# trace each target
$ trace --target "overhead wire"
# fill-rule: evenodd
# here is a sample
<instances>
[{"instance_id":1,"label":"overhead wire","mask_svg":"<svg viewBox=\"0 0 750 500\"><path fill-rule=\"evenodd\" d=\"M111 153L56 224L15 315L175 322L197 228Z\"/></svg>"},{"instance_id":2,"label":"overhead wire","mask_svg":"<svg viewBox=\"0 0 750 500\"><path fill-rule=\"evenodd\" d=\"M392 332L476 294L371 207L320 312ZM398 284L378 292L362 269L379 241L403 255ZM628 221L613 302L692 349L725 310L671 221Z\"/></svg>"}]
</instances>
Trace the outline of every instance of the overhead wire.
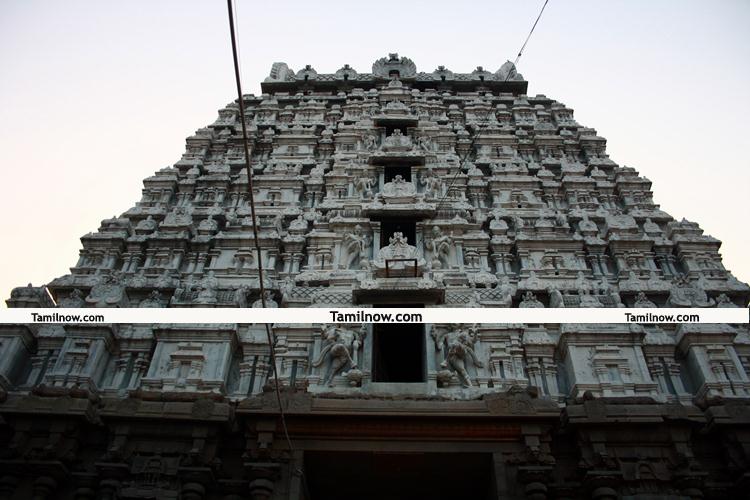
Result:
<instances>
[{"instance_id":1,"label":"overhead wire","mask_svg":"<svg viewBox=\"0 0 750 500\"><path fill-rule=\"evenodd\" d=\"M545 1L528 35L519 51L519 52L513 64L516 65L522 54L540 19L546 7L549 0L545 0ZM507 76L506 79L507 81Z\"/></svg>"},{"instance_id":2,"label":"overhead wire","mask_svg":"<svg viewBox=\"0 0 750 500\"><path fill-rule=\"evenodd\" d=\"M250 152L244 108L244 97L242 92L238 52L238 45L235 28L233 8L233 0L227 0L227 4L232 51L241 125L245 165L248 181L248 195L250 205L254 246L257 254L260 300L262 308L267 308L266 293L263 271L261 249L258 236L258 227L255 208L252 169L250 161ZM279 414L283 432L292 461L296 454L288 430L284 408L282 402L279 384L280 384L275 352L276 341L270 323L265 323L266 336L269 347L269 356L275 381L274 385ZM302 477L304 483L304 473L300 467L297 471Z\"/></svg>"}]
</instances>

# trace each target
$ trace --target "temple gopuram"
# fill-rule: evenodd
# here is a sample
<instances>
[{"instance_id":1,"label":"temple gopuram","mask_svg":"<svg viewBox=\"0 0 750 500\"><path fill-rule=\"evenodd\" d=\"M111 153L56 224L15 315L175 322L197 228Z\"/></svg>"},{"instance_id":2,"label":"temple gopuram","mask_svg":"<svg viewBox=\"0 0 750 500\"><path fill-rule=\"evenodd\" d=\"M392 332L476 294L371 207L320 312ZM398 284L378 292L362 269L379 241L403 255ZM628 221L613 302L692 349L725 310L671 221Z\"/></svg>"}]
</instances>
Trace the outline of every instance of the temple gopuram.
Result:
<instances>
[{"instance_id":1,"label":"temple gopuram","mask_svg":"<svg viewBox=\"0 0 750 500\"><path fill-rule=\"evenodd\" d=\"M0 324L0 499L188 499L192 500L509 499L681 500L747 498L750 483L750 332L747 324L477 324L468 316L463 324L303 324L273 323L275 371L264 324ZM6 302L10 308L251 308L263 306L285 308L584 308L747 307L750 289L723 267L719 242L691 221L675 219L654 203L650 180L606 155L606 140L575 120L571 108L544 95L527 95L527 83L510 61L496 69L456 73L443 66L421 73L410 59L390 53L363 73L346 64L333 74L275 63L258 96L244 95L257 217L251 218L239 104L236 100L218 111L218 120L189 136L182 159L145 179L140 202L81 238L80 258L70 272L41 287L20 286Z\"/></svg>"}]
</instances>

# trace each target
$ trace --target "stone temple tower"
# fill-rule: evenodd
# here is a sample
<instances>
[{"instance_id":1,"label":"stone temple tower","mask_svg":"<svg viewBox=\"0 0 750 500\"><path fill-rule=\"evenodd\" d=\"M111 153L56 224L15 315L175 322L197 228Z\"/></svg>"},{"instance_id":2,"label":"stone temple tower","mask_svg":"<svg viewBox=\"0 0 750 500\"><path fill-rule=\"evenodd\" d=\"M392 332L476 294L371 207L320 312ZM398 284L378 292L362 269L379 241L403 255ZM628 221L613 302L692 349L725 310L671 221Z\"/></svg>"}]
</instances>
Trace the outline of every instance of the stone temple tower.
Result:
<instances>
[{"instance_id":1,"label":"stone temple tower","mask_svg":"<svg viewBox=\"0 0 750 500\"><path fill-rule=\"evenodd\" d=\"M554 499L683 499L744 497L750 484L750 337L747 324L654 325L524 324L471 324L332 325L273 324L278 378L274 377L263 325L213 324L175 325L0 325L0 498L73 499ZM693 222L672 218L653 201L650 180L608 158L603 137L576 122L571 108L543 95L526 95L527 83L512 64L458 74L442 66L422 73L410 59L392 53L362 73L347 65L333 73L319 73L309 65L296 72L283 63L274 64L259 96L245 95L262 258L255 254L237 101L221 109L217 120L188 138L183 158L145 180L141 200L119 217L103 220L98 231L83 236L80 258L70 272L43 287L21 287L12 291L8 307L259 307L258 269L264 269L267 304L276 307L747 307L750 289L722 267L718 241ZM281 422L275 387L279 386L285 421Z\"/></svg>"}]
</instances>

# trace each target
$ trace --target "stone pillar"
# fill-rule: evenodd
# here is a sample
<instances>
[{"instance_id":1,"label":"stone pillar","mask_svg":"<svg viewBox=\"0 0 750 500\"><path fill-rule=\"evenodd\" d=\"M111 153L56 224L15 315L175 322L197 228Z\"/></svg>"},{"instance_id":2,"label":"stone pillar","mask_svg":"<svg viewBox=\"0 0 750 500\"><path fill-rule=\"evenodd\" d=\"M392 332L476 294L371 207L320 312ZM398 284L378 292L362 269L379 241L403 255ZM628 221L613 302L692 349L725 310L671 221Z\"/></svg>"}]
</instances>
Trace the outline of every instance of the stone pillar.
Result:
<instances>
[{"instance_id":1,"label":"stone pillar","mask_svg":"<svg viewBox=\"0 0 750 500\"><path fill-rule=\"evenodd\" d=\"M617 492L612 488L604 486L596 488L592 491L591 498L593 500L617 500L618 496Z\"/></svg>"},{"instance_id":2,"label":"stone pillar","mask_svg":"<svg viewBox=\"0 0 750 500\"><path fill-rule=\"evenodd\" d=\"M494 475L496 495L498 500L503 499L512 498L510 494L508 482L507 469L502 452L496 452L492 454L492 464Z\"/></svg>"},{"instance_id":3,"label":"stone pillar","mask_svg":"<svg viewBox=\"0 0 750 500\"><path fill-rule=\"evenodd\" d=\"M133 272L137 272L141 264L142 258L140 254L136 253L132 256L129 271Z\"/></svg>"},{"instance_id":4,"label":"stone pillar","mask_svg":"<svg viewBox=\"0 0 750 500\"><path fill-rule=\"evenodd\" d=\"M117 497L117 493L119 489L120 485L119 481L112 479L105 479L99 482L99 500L115 500Z\"/></svg>"},{"instance_id":5,"label":"stone pillar","mask_svg":"<svg viewBox=\"0 0 750 500\"><path fill-rule=\"evenodd\" d=\"M514 257L512 253L503 253L502 256L503 270L505 275L510 276L514 274L513 272L512 265Z\"/></svg>"},{"instance_id":6,"label":"stone pillar","mask_svg":"<svg viewBox=\"0 0 750 500\"><path fill-rule=\"evenodd\" d=\"M494 266L494 273L500 275L504 275L505 271L503 267L501 258L500 254L496 253L492 253L490 257Z\"/></svg>"},{"instance_id":7,"label":"stone pillar","mask_svg":"<svg viewBox=\"0 0 750 500\"><path fill-rule=\"evenodd\" d=\"M263 478L258 478L250 482L249 486L250 496L251 500L271 500L274 490L274 484L271 480Z\"/></svg>"},{"instance_id":8,"label":"stone pillar","mask_svg":"<svg viewBox=\"0 0 750 500\"><path fill-rule=\"evenodd\" d=\"M87 486L83 486L76 489L74 493L73 500L94 500L96 497L96 492L94 489Z\"/></svg>"},{"instance_id":9,"label":"stone pillar","mask_svg":"<svg viewBox=\"0 0 750 500\"><path fill-rule=\"evenodd\" d=\"M57 489L58 485L57 481L53 478L49 476L38 476L33 480L32 500L45 500L54 498L53 495Z\"/></svg>"},{"instance_id":10,"label":"stone pillar","mask_svg":"<svg viewBox=\"0 0 750 500\"><path fill-rule=\"evenodd\" d=\"M186 273L191 274L194 272L197 264L197 256L194 252L189 256L188 260L188 264L186 269Z\"/></svg>"},{"instance_id":11,"label":"stone pillar","mask_svg":"<svg viewBox=\"0 0 750 500\"><path fill-rule=\"evenodd\" d=\"M669 271L670 276L675 276L679 274L679 273L676 266L676 260L674 256L670 254L669 254L665 256L665 260L667 268Z\"/></svg>"},{"instance_id":12,"label":"stone pillar","mask_svg":"<svg viewBox=\"0 0 750 500\"><path fill-rule=\"evenodd\" d=\"M150 360L149 358L149 354L145 352L140 352L142 353L138 353L136 359L134 363L134 371L130 379L128 386L128 388L134 388L138 386L142 377L146 374L148 369Z\"/></svg>"},{"instance_id":13,"label":"stone pillar","mask_svg":"<svg viewBox=\"0 0 750 500\"><path fill-rule=\"evenodd\" d=\"M19 480L16 476L9 475L5 475L0 478L0 500L10 500L17 487Z\"/></svg>"},{"instance_id":14,"label":"stone pillar","mask_svg":"<svg viewBox=\"0 0 750 500\"><path fill-rule=\"evenodd\" d=\"M37 355L33 356L31 360L32 368L27 381L28 385L36 386L41 381L44 374L49 367L54 366L56 359L55 351L51 350L46 350L37 353Z\"/></svg>"},{"instance_id":15,"label":"stone pillar","mask_svg":"<svg viewBox=\"0 0 750 500\"><path fill-rule=\"evenodd\" d=\"M265 269L274 270L276 266L276 261L277 257L276 253L268 252L267 256L267 260L266 267L263 268Z\"/></svg>"},{"instance_id":16,"label":"stone pillar","mask_svg":"<svg viewBox=\"0 0 750 500\"><path fill-rule=\"evenodd\" d=\"M602 273L599 264L598 260L598 256L593 254L587 255L588 261L592 271L594 277L599 277Z\"/></svg>"},{"instance_id":17,"label":"stone pillar","mask_svg":"<svg viewBox=\"0 0 750 500\"><path fill-rule=\"evenodd\" d=\"M187 482L182 485L181 498L183 500L204 500L206 491L204 486L197 482Z\"/></svg>"},{"instance_id":18,"label":"stone pillar","mask_svg":"<svg viewBox=\"0 0 750 500\"><path fill-rule=\"evenodd\" d=\"M316 262L316 257L315 259L316 251L318 249L310 248L308 250L308 257L307 268L311 270L315 268Z\"/></svg>"},{"instance_id":19,"label":"stone pillar","mask_svg":"<svg viewBox=\"0 0 750 500\"><path fill-rule=\"evenodd\" d=\"M123 259L122 264L120 268L120 271L124 273L130 272L133 266L133 254L129 252L127 252L123 254Z\"/></svg>"},{"instance_id":20,"label":"stone pillar","mask_svg":"<svg viewBox=\"0 0 750 500\"><path fill-rule=\"evenodd\" d=\"M454 241L455 247L456 258L457 264L459 269L463 271L464 269L463 243ZM454 266L450 266L450 268L454 268Z\"/></svg>"},{"instance_id":21,"label":"stone pillar","mask_svg":"<svg viewBox=\"0 0 750 500\"><path fill-rule=\"evenodd\" d=\"M125 379L127 374L128 366L132 361L133 353L131 352L122 352L115 362L115 373L110 384L114 388L124 387L127 381Z\"/></svg>"},{"instance_id":22,"label":"stone pillar","mask_svg":"<svg viewBox=\"0 0 750 500\"><path fill-rule=\"evenodd\" d=\"M291 254L286 252L281 254L282 262L282 273L289 273L291 268Z\"/></svg>"},{"instance_id":23,"label":"stone pillar","mask_svg":"<svg viewBox=\"0 0 750 500\"><path fill-rule=\"evenodd\" d=\"M523 466L519 467L517 476L520 483L524 485L524 495L527 500L548 500L548 488L545 482L549 480L552 470L552 466L532 466Z\"/></svg>"},{"instance_id":24,"label":"stone pillar","mask_svg":"<svg viewBox=\"0 0 750 500\"><path fill-rule=\"evenodd\" d=\"M603 254L598 254L597 258L602 275L606 275L610 274L609 268L608 265L608 256Z\"/></svg>"},{"instance_id":25,"label":"stone pillar","mask_svg":"<svg viewBox=\"0 0 750 500\"><path fill-rule=\"evenodd\" d=\"M199 274L203 273L206 262L208 256L205 252L201 252L198 256L197 259L197 263L195 269L195 274Z\"/></svg>"},{"instance_id":26,"label":"stone pillar","mask_svg":"<svg viewBox=\"0 0 750 500\"><path fill-rule=\"evenodd\" d=\"M372 246L372 258L374 259L377 255L380 249L381 233L381 226L379 222L375 223L371 223L373 233Z\"/></svg>"},{"instance_id":27,"label":"stone pillar","mask_svg":"<svg viewBox=\"0 0 750 500\"><path fill-rule=\"evenodd\" d=\"M668 375L678 395L688 395L682 380L681 375L681 368L679 364L672 359L666 362Z\"/></svg>"},{"instance_id":28,"label":"stone pillar","mask_svg":"<svg viewBox=\"0 0 750 500\"><path fill-rule=\"evenodd\" d=\"M175 250L171 260L170 267L170 268L175 269L179 269L182 261L183 253L183 252L179 250Z\"/></svg>"},{"instance_id":29,"label":"stone pillar","mask_svg":"<svg viewBox=\"0 0 750 500\"><path fill-rule=\"evenodd\" d=\"M295 274L299 272L300 268L300 265L303 258L303 254L294 254L292 258L292 266L291 273Z\"/></svg>"}]
</instances>

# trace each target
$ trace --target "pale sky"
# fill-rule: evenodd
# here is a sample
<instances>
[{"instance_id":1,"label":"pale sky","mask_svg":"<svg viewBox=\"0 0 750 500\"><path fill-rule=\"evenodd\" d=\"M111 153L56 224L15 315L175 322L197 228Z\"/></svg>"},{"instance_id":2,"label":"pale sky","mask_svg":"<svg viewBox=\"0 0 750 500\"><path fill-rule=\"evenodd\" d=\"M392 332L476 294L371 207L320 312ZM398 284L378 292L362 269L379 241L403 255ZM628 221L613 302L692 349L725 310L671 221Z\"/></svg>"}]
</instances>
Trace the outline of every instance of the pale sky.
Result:
<instances>
[{"instance_id":1,"label":"pale sky","mask_svg":"<svg viewBox=\"0 0 750 500\"><path fill-rule=\"evenodd\" d=\"M0 143L2 174L0 186L0 299L7 299L13 286L46 284L76 264L81 236L98 228L101 220L122 213L139 201L143 178L181 158L185 138L217 118L217 110L236 98L225 1L64 1L0 0ZM517 68L529 82L529 95L544 94L574 108L577 121L608 139L608 152L616 163L633 167L653 182L655 202L674 217L696 221L709 234L723 241L724 265L743 281L750 281L748 216L750 212L750 157L746 151L750 103L750 1L619 1L551 0ZM432 71L440 64L456 72L469 72L480 65L493 72L516 55L543 1L445 2L441 1L317 2L237 2L244 92L257 94L274 61L285 61L294 71L310 63L318 72L332 73L347 63L360 72L370 72L373 61L393 51L413 59L419 71Z\"/></svg>"}]
</instances>

